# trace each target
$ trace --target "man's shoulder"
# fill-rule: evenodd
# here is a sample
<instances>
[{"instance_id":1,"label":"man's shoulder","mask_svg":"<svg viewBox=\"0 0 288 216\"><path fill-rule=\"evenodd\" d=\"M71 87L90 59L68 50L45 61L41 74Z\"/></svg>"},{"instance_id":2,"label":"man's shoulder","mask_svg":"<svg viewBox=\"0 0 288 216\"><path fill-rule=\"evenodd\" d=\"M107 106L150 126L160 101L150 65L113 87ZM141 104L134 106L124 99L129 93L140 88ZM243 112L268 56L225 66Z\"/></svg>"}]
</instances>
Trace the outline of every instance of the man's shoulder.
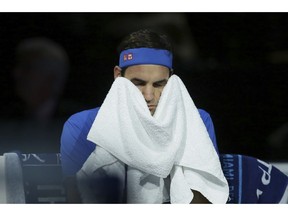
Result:
<instances>
[{"instance_id":1,"label":"man's shoulder","mask_svg":"<svg viewBox=\"0 0 288 216\"><path fill-rule=\"evenodd\" d=\"M211 118L209 113L203 109L198 109L198 111L202 119L204 119Z\"/></svg>"},{"instance_id":2,"label":"man's shoulder","mask_svg":"<svg viewBox=\"0 0 288 216\"><path fill-rule=\"evenodd\" d=\"M212 126L213 124L212 118L211 118L210 114L206 111L202 109L198 109L198 111L202 120L207 128Z\"/></svg>"},{"instance_id":3,"label":"man's shoulder","mask_svg":"<svg viewBox=\"0 0 288 216\"><path fill-rule=\"evenodd\" d=\"M62 146L66 145L67 143L67 146L72 147L74 142L76 142L77 139L77 143L86 142L86 138L89 131L95 119L99 109L99 107L95 108L78 112L69 117L67 121L65 122L62 133L61 138Z\"/></svg>"},{"instance_id":4,"label":"man's shoulder","mask_svg":"<svg viewBox=\"0 0 288 216\"><path fill-rule=\"evenodd\" d=\"M82 130L83 128L90 127L93 123L99 110L99 107L96 107L96 108L84 110L76 113L70 116L66 121L64 125L64 127L72 128L75 130L79 129Z\"/></svg>"},{"instance_id":5,"label":"man's shoulder","mask_svg":"<svg viewBox=\"0 0 288 216\"><path fill-rule=\"evenodd\" d=\"M99 110L99 107L96 107L96 108L85 110L78 112L70 116L66 122L67 125L67 123L80 125L83 124L93 122L96 117L97 114Z\"/></svg>"}]
</instances>

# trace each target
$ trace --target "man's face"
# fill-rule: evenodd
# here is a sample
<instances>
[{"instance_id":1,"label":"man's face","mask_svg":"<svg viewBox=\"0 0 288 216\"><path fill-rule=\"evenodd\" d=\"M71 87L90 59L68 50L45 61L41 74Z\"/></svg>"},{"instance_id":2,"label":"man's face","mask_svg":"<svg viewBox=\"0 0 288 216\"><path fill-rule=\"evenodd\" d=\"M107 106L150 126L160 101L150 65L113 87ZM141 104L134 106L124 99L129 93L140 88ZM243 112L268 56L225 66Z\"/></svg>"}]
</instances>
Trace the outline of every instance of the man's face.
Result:
<instances>
[{"instance_id":1,"label":"man's face","mask_svg":"<svg viewBox=\"0 0 288 216\"><path fill-rule=\"evenodd\" d=\"M144 97L148 107L151 113L151 115L153 115L157 107L162 92L164 87L169 79L169 75L170 73L168 68L164 66L156 65L134 65L136 66L131 66L126 69L125 74L125 78L129 79L133 84L135 84L142 93Z\"/></svg>"},{"instance_id":2,"label":"man's face","mask_svg":"<svg viewBox=\"0 0 288 216\"><path fill-rule=\"evenodd\" d=\"M28 56L17 64L13 71L13 74L15 82L15 89L18 96L29 106L33 107L38 106L44 101L48 98L50 99L53 95L53 82L55 81L55 77L48 68L49 65L43 63L44 59L31 56Z\"/></svg>"}]
</instances>

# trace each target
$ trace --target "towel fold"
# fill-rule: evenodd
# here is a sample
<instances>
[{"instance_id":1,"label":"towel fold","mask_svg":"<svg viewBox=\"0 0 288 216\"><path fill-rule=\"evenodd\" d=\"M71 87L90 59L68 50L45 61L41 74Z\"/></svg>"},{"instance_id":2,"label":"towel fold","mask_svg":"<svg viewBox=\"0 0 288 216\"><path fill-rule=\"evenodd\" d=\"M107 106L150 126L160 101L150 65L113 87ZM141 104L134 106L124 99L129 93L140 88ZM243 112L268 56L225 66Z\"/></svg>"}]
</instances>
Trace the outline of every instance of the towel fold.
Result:
<instances>
[{"instance_id":1,"label":"towel fold","mask_svg":"<svg viewBox=\"0 0 288 216\"><path fill-rule=\"evenodd\" d=\"M128 164L127 179L127 201L134 203L161 203L164 199L164 178L170 175L171 183L169 187L171 203L189 203L194 198L191 189L200 191L211 203L226 203L229 193L228 185L222 171L218 155L215 149L204 124L194 103L181 79L174 74L169 79L163 91L154 116L151 115L144 98L136 86L126 78L120 77L115 80L101 107L88 135L87 139L95 143L123 163ZM88 159L82 168L82 172L93 173L93 171L87 171L84 167L90 167L96 160Z\"/></svg>"}]
</instances>

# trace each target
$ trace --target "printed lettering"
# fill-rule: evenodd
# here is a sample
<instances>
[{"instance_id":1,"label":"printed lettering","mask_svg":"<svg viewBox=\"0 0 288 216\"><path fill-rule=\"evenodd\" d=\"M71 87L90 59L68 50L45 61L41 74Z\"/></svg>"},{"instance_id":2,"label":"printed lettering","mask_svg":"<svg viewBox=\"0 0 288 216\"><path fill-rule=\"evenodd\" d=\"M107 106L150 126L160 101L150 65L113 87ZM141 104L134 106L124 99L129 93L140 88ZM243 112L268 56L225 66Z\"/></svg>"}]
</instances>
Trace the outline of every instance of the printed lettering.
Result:
<instances>
[{"instance_id":1,"label":"printed lettering","mask_svg":"<svg viewBox=\"0 0 288 216\"><path fill-rule=\"evenodd\" d=\"M232 169L223 169L224 174L227 180L233 180L234 178L234 170Z\"/></svg>"},{"instance_id":2,"label":"printed lettering","mask_svg":"<svg viewBox=\"0 0 288 216\"><path fill-rule=\"evenodd\" d=\"M224 161L223 163L223 167L222 168L224 169L233 167L233 163L231 163Z\"/></svg>"},{"instance_id":3,"label":"printed lettering","mask_svg":"<svg viewBox=\"0 0 288 216\"><path fill-rule=\"evenodd\" d=\"M263 171L263 174L261 180L264 185L268 185L269 184L271 179L271 175L269 174L271 174L272 166L271 164L268 164L260 160L256 160L263 165L268 168L268 171L264 170L261 166L257 166Z\"/></svg>"},{"instance_id":4,"label":"printed lettering","mask_svg":"<svg viewBox=\"0 0 288 216\"><path fill-rule=\"evenodd\" d=\"M263 191L262 191L258 189L256 191L257 198L259 199L259 196L263 194Z\"/></svg>"}]
</instances>

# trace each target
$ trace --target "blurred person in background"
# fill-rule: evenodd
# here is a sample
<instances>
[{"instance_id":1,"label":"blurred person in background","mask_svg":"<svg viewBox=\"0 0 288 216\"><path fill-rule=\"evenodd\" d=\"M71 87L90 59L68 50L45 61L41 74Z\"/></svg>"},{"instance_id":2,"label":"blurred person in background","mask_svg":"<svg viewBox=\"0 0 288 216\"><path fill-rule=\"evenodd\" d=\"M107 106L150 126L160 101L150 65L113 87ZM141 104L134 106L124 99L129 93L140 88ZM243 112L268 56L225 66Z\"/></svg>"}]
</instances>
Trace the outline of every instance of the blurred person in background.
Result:
<instances>
[{"instance_id":1,"label":"blurred person in background","mask_svg":"<svg viewBox=\"0 0 288 216\"><path fill-rule=\"evenodd\" d=\"M16 63L13 72L13 76L15 83L15 91L17 95L21 100L24 106L17 106L18 112L23 117L32 119L41 122L46 122L58 115L60 111L58 110L59 100L62 95L69 67L68 66L68 57L66 51L59 45L53 41L47 38L30 38L21 42L16 49Z\"/></svg>"},{"instance_id":2,"label":"blurred person in background","mask_svg":"<svg viewBox=\"0 0 288 216\"><path fill-rule=\"evenodd\" d=\"M71 113L69 104L64 104L61 98L63 94L65 85L69 71L69 61L68 56L63 47L49 38L40 37L26 39L20 42L16 48L15 53L15 64L12 71L14 93L15 95L8 100L11 102L6 102L2 110L2 115L0 125L1 130L0 141L0 147L1 153L12 151L19 151L24 153L51 152L58 152L61 129L65 118Z\"/></svg>"}]
</instances>

